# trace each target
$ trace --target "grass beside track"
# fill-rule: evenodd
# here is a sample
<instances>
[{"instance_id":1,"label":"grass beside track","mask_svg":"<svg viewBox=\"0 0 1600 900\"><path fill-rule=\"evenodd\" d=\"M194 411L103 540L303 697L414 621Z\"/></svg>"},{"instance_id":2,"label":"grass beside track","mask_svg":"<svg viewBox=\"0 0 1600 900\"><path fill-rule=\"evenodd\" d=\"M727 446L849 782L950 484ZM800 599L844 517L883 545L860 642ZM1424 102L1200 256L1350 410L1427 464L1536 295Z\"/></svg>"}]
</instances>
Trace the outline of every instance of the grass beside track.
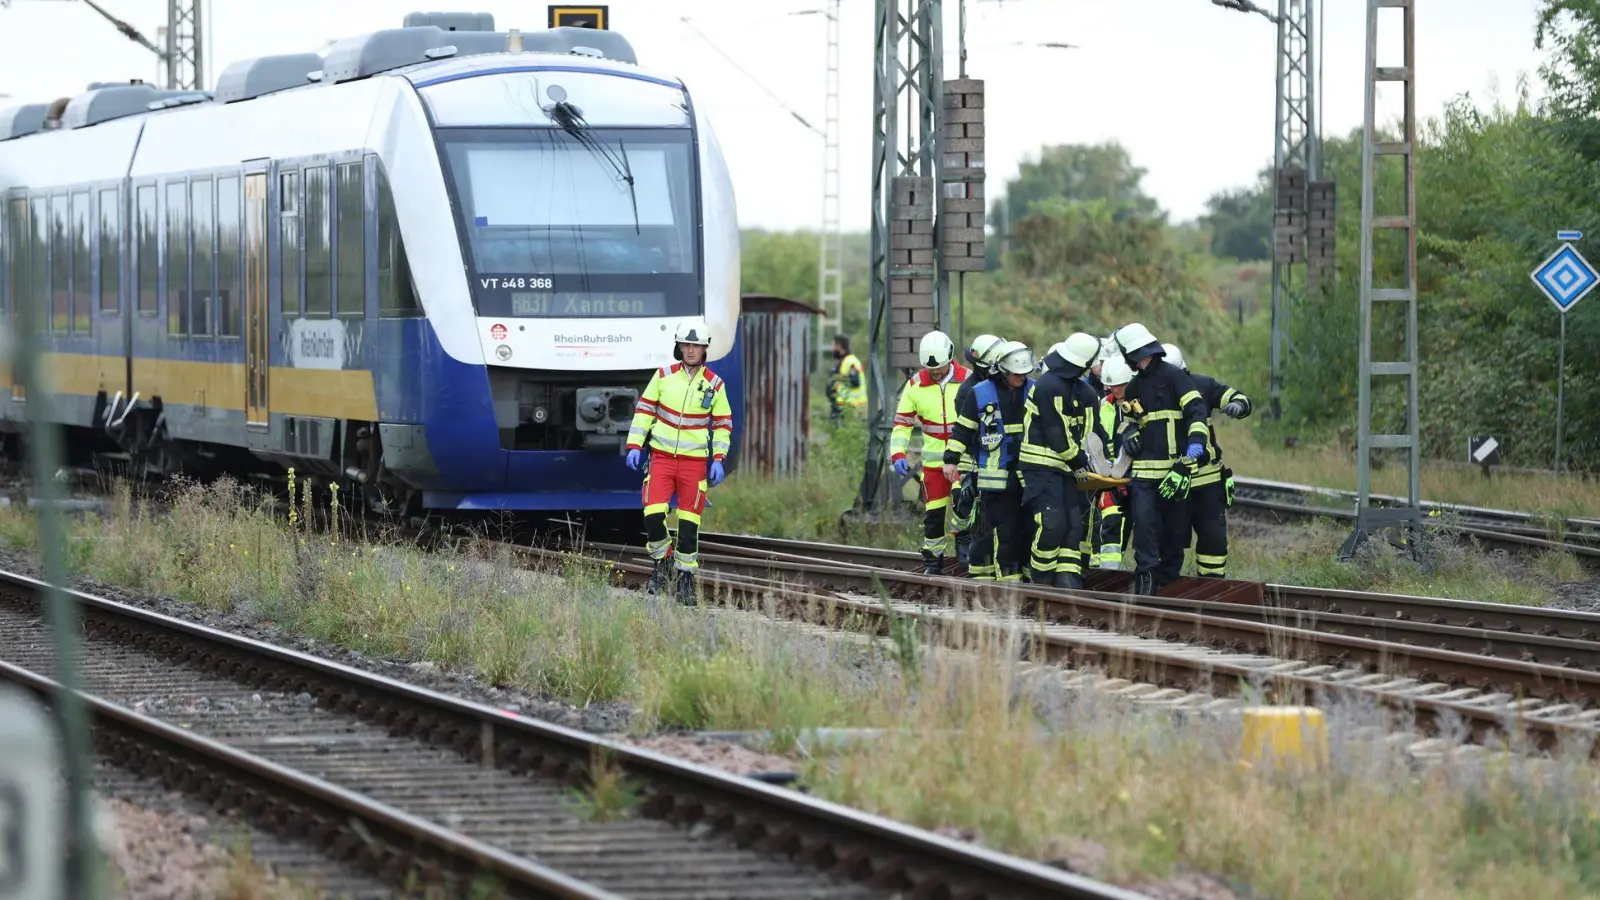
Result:
<instances>
[{"instance_id":1,"label":"grass beside track","mask_svg":"<svg viewBox=\"0 0 1600 900\"><path fill-rule=\"evenodd\" d=\"M1539 771L1502 755L1474 765L1455 761L1418 772L1351 731L1371 710L1338 712L1332 766L1326 773L1293 775L1239 764L1237 723L1213 721L1178 725L1018 669L1013 646L962 646L963 654L934 653L904 629L887 652L847 640L824 640L751 616L684 608L604 587L603 571L575 562L560 576L519 572L508 559L421 552L371 536L356 541L303 527L312 510L302 503L293 515L235 486L179 486L158 515L122 490L104 514L74 524L69 557L73 571L126 587L263 617L318 638L373 653L426 659L576 702L623 700L639 709L634 728L771 729L783 745L809 726L883 728L884 736L856 749L822 750L807 763L810 788L824 796L927 827L965 830L985 844L1138 886L1175 874L1204 872L1239 886L1239 895L1312 900L1351 897L1566 898L1600 892L1600 791L1593 767L1577 760ZM32 517L16 505L0 509L0 541L24 550L35 542Z\"/></svg>"}]
</instances>

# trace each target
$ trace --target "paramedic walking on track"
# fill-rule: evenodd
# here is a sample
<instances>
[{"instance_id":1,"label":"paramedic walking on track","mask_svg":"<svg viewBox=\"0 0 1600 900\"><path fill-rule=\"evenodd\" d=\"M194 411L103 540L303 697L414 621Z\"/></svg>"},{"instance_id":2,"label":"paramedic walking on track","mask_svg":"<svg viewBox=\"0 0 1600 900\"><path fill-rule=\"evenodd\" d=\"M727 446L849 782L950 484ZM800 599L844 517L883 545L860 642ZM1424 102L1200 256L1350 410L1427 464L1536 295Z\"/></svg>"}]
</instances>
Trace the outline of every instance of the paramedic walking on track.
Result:
<instances>
[{"instance_id":1,"label":"paramedic walking on track","mask_svg":"<svg viewBox=\"0 0 1600 900\"><path fill-rule=\"evenodd\" d=\"M723 463L732 442L732 412L723 380L704 366L712 335L703 320L680 324L674 334L674 356L680 362L657 369L637 404L628 439L626 461L629 467L638 471L647 444L649 453L643 488L644 521L649 555L657 562L647 590L653 595L660 592L676 568L678 600L691 603L694 599L694 573L698 566L698 534L708 488L719 484L725 476ZM674 548L666 526L666 514L675 494L678 508L678 544Z\"/></svg>"}]
</instances>

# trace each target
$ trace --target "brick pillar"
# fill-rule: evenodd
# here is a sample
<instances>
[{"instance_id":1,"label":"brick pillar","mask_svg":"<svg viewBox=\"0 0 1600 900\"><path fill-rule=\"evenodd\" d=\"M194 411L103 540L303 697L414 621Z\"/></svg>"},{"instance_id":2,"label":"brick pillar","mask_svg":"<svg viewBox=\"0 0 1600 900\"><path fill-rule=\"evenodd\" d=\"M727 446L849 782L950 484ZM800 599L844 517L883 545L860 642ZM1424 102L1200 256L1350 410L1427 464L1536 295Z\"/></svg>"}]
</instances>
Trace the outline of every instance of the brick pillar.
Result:
<instances>
[{"instance_id":1,"label":"brick pillar","mask_svg":"<svg viewBox=\"0 0 1600 900\"><path fill-rule=\"evenodd\" d=\"M945 271L982 271L985 267L984 120L984 81L962 78L944 82L944 132L942 145L943 179L940 201L942 240L940 264Z\"/></svg>"}]
</instances>

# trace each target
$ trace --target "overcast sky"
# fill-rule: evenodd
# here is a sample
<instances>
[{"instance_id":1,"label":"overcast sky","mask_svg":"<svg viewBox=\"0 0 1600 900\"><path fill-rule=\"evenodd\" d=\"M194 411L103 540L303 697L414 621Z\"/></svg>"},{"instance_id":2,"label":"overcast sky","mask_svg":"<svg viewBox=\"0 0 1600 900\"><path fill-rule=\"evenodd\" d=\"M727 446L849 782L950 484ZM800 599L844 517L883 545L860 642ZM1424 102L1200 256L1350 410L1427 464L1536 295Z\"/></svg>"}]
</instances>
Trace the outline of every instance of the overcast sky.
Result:
<instances>
[{"instance_id":1,"label":"overcast sky","mask_svg":"<svg viewBox=\"0 0 1600 900\"><path fill-rule=\"evenodd\" d=\"M1178 220L1199 215L1212 192L1248 182L1271 154L1275 28L1263 18L1222 9L1205 0L974 0L968 11L969 76L987 80L988 161L994 182L1015 173L1018 162L1044 144L1118 139L1147 172L1146 187ZM822 141L680 20L685 15L724 53L815 126L822 127L826 44L823 18L788 13L821 6L826 0L610 0L612 27L631 40L642 65L680 76L711 116L730 161L742 226L783 229L815 227L821 216ZM15 0L0 13L0 95L0 106L75 94L89 82L159 77L153 54L125 39L78 0ZM1418 0L1418 100L1424 114L1434 114L1455 94L1510 97L1519 73L1534 76L1541 57L1532 49L1535 0ZM208 88L228 62L255 56L320 49L328 40L399 25L406 11L449 7L435 0L208 0L209 49ZM873 25L871 0L841 0L841 119L844 228L865 230L869 221ZM1361 124L1365 8L1364 0L1328 0L1325 16L1325 124L1332 135ZM545 5L501 0L471 0L463 8L494 13L498 29L544 27ZM164 0L99 0L153 40L166 19ZM946 74L956 75L956 5L946 0ZM1380 48L1380 65L1398 55L1398 25ZM1045 41L1074 43L1082 49L1056 50L1025 45ZM1380 115L1399 109L1387 96L1380 101Z\"/></svg>"}]
</instances>

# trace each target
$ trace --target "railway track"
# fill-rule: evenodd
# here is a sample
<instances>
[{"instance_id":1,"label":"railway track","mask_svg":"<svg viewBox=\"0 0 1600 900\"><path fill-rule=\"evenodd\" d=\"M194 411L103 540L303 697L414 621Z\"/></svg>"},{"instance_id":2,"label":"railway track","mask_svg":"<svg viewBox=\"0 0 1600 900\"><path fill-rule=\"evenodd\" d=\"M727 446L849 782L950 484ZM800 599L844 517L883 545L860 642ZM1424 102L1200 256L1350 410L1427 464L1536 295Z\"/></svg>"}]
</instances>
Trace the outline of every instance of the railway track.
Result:
<instances>
[{"instance_id":1,"label":"railway track","mask_svg":"<svg viewBox=\"0 0 1600 900\"><path fill-rule=\"evenodd\" d=\"M722 597L801 616L821 609L887 630L896 618L912 618L934 633L982 631L1022 637L1027 651L1044 661L1099 668L1167 691L1144 700L1192 703L1192 694L1236 694L1241 684L1256 684L1278 697L1326 703L1358 694L1419 719L1425 729L1445 720L1465 722L1478 739L1514 737L1548 750L1574 739L1594 747L1600 722L1600 643L1584 638L1600 619L1585 614L1265 585L1260 603L1235 603L1180 597L1137 597L1105 590L1068 591L1021 586L998 588L911 572L921 560L912 553L707 533L702 538L703 581ZM621 582L641 587L651 568L640 547L593 543L586 550L609 558ZM1097 573L1090 587L1103 586L1120 573ZM523 551L558 559L558 551Z\"/></svg>"},{"instance_id":2,"label":"railway track","mask_svg":"<svg viewBox=\"0 0 1600 900\"><path fill-rule=\"evenodd\" d=\"M1436 515L1442 518L1444 527L1477 540L1484 545L1514 552L1530 553L1548 550L1566 551L1591 564L1600 564L1600 519L1578 517L1552 521L1531 514L1471 506L1423 502L1423 511L1431 518ZM1243 508L1284 520L1328 518L1344 521L1354 521L1356 496L1353 492L1305 485L1236 477L1235 508ZM1374 500L1385 505L1402 504L1402 498L1385 495L1372 495Z\"/></svg>"},{"instance_id":3,"label":"railway track","mask_svg":"<svg viewBox=\"0 0 1600 900\"><path fill-rule=\"evenodd\" d=\"M774 787L441 694L282 648L79 593L85 632L82 674L99 753L119 767L159 775L175 787L243 811L252 823L276 834L327 848L329 855L399 886L411 878L444 885L452 897L489 878L504 896L583 898L788 898L792 897L1135 898L1133 893ZM40 609L42 584L29 578L0 572L0 678L30 687L48 700L55 655ZM583 813L573 794L600 779L632 785L633 801L613 820Z\"/></svg>"}]
</instances>

